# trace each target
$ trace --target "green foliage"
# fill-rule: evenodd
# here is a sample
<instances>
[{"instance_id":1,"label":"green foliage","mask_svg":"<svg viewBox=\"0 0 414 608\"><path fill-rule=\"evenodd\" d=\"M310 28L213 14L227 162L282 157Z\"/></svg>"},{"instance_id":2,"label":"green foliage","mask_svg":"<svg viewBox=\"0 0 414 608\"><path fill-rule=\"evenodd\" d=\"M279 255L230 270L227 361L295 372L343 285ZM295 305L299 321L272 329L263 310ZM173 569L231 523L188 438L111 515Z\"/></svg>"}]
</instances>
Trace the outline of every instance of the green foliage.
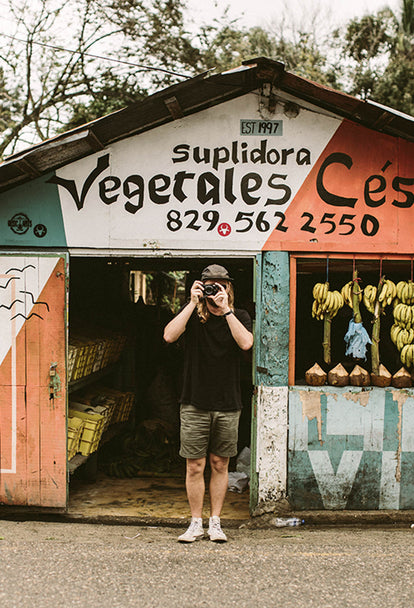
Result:
<instances>
[{"instance_id":1,"label":"green foliage","mask_svg":"<svg viewBox=\"0 0 414 608\"><path fill-rule=\"evenodd\" d=\"M380 54L384 54L388 52L392 46L394 35L395 19L392 13L388 8L379 12L375 15L367 15L359 19L353 19L348 24L345 36L345 43L344 50L349 57L358 62L366 61L378 56Z\"/></svg>"},{"instance_id":2,"label":"green foliage","mask_svg":"<svg viewBox=\"0 0 414 608\"><path fill-rule=\"evenodd\" d=\"M346 74L348 82L347 90L352 94L365 99L371 99L411 115L414 113L414 0L402 0L401 20L397 19L390 9L385 9L373 15L367 15L360 19L351 20L348 24L342 44L345 55L345 59L348 63Z\"/></svg>"},{"instance_id":3,"label":"green foliage","mask_svg":"<svg viewBox=\"0 0 414 608\"><path fill-rule=\"evenodd\" d=\"M414 0L401 0L401 16L400 20L388 9L351 20L345 28L327 36L319 35L313 30L311 14L308 27L289 24L282 13L271 26L245 28L229 18L227 11L218 19L194 29L186 21L185 0L70 0L56 7L56 0L34 0L28 5L26 0L9 0L11 12L24 31L7 46L0 58L0 156L90 121L140 100L150 93L210 69L222 71L232 68L253 57L264 56L284 62L287 70L314 81L366 99L372 99L407 113L413 114Z\"/></svg>"},{"instance_id":4,"label":"green foliage","mask_svg":"<svg viewBox=\"0 0 414 608\"><path fill-rule=\"evenodd\" d=\"M95 81L90 82L89 99L87 103L80 101L72 104L72 113L70 118L59 130L63 132L91 121L122 108L133 103L141 100L146 96L146 92L141 90L136 78L131 78L124 81L110 70L106 70L97 76Z\"/></svg>"}]
</instances>

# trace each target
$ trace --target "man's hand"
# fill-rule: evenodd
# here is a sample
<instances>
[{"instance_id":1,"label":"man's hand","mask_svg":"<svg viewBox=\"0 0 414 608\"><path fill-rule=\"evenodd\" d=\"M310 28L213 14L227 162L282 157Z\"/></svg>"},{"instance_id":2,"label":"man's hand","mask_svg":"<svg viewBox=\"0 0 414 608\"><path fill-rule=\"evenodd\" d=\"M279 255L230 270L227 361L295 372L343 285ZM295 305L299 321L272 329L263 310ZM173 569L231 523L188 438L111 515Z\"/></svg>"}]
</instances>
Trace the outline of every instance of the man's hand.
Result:
<instances>
[{"instance_id":1,"label":"man's hand","mask_svg":"<svg viewBox=\"0 0 414 608\"><path fill-rule=\"evenodd\" d=\"M214 303L219 310L221 314L225 314L225 313L230 311L228 300L228 294L224 286L218 283L214 284L219 287L219 291L214 296L210 296L210 298Z\"/></svg>"},{"instance_id":2,"label":"man's hand","mask_svg":"<svg viewBox=\"0 0 414 608\"><path fill-rule=\"evenodd\" d=\"M193 304L197 305L199 301L203 296L203 284L200 280L195 280L193 284L190 291L191 301Z\"/></svg>"}]
</instances>

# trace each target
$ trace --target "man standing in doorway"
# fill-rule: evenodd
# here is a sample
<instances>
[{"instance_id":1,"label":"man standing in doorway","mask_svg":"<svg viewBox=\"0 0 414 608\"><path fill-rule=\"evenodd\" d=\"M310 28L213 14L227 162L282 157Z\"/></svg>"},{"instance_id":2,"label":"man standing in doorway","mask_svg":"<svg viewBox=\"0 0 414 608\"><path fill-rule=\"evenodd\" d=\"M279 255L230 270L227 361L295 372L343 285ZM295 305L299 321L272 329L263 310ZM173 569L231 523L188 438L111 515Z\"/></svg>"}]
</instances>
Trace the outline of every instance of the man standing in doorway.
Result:
<instances>
[{"instance_id":1,"label":"man standing in doorway","mask_svg":"<svg viewBox=\"0 0 414 608\"><path fill-rule=\"evenodd\" d=\"M208 534L212 541L224 542L228 539L221 528L220 516L228 484L228 460L237 453L238 428L241 408L240 369L241 351L247 351L252 347L253 339L250 316L246 311L234 308L234 294L232 282L228 272L223 266L212 264L202 271L201 280L196 280L191 287L191 300L165 327L163 339L170 344L184 334L184 377L180 410L181 425L180 438L180 455L186 459L186 489L192 517L189 528L179 538L179 542L192 542L204 536L202 514L205 489L204 472L208 455L211 471L209 490L210 496L210 514Z\"/></svg>"}]
</instances>

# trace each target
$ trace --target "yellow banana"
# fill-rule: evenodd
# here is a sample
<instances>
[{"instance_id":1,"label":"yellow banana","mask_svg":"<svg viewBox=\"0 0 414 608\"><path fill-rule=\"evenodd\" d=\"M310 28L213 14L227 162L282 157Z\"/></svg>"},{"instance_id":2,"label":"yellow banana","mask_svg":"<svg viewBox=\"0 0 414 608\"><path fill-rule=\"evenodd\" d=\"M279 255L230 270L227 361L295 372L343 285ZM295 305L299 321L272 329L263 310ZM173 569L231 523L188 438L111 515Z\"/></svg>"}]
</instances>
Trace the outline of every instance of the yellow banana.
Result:
<instances>
[{"instance_id":1,"label":"yellow banana","mask_svg":"<svg viewBox=\"0 0 414 608\"><path fill-rule=\"evenodd\" d=\"M403 281L399 281L396 286L396 294L398 299L401 300L402 298L402 291L405 285L405 282Z\"/></svg>"},{"instance_id":2,"label":"yellow banana","mask_svg":"<svg viewBox=\"0 0 414 608\"><path fill-rule=\"evenodd\" d=\"M382 286L380 294L378 298L379 302L382 302L385 298L387 293L388 287L385 281Z\"/></svg>"}]
</instances>

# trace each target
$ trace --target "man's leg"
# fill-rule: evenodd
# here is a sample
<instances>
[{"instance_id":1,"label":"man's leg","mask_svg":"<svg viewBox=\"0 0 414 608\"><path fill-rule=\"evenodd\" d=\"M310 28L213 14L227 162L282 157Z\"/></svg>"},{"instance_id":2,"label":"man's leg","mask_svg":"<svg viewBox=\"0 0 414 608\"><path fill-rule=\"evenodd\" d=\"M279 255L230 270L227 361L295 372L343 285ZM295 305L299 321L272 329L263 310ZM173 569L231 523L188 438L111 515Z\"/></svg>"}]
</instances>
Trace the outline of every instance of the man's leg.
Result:
<instances>
[{"instance_id":1,"label":"man's leg","mask_svg":"<svg viewBox=\"0 0 414 608\"><path fill-rule=\"evenodd\" d=\"M210 459L211 475L209 488L210 498L210 513L211 517L215 516L220 517L228 486L228 472L229 458L218 456L214 454L210 454Z\"/></svg>"},{"instance_id":2,"label":"man's leg","mask_svg":"<svg viewBox=\"0 0 414 608\"><path fill-rule=\"evenodd\" d=\"M187 496L190 508L191 514L193 518L202 518L202 513L205 490L204 471L206 462L206 458L199 458L197 459L186 459L186 486Z\"/></svg>"},{"instance_id":3,"label":"man's leg","mask_svg":"<svg viewBox=\"0 0 414 608\"><path fill-rule=\"evenodd\" d=\"M217 542L227 542L227 537L221 528L220 517L221 511L227 490L228 482L228 470L229 458L215 455L211 453L210 456L211 474L209 490L210 490L210 506L211 512L209 520L209 525L208 534L211 540Z\"/></svg>"},{"instance_id":4,"label":"man's leg","mask_svg":"<svg viewBox=\"0 0 414 608\"><path fill-rule=\"evenodd\" d=\"M187 530L178 537L179 542L191 543L203 537L204 535L202 519L202 513L205 489L204 472L206 462L206 458L190 459L186 459L186 486L187 496L192 516L190 524Z\"/></svg>"}]
</instances>

